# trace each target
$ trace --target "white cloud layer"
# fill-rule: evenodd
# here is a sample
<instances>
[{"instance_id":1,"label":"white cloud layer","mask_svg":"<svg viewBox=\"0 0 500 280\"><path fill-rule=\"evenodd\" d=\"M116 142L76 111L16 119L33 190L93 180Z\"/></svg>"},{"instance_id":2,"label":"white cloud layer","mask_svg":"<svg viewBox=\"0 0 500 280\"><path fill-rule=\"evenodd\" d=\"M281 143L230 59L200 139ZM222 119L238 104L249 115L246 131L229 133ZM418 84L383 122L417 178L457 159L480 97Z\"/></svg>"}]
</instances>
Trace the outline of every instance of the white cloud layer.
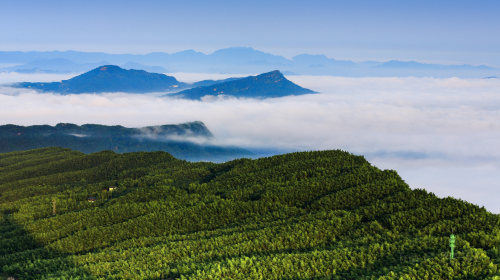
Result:
<instances>
[{"instance_id":1,"label":"white cloud layer","mask_svg":"<svg viewBox=\"0 0 500 280\"><path fill-rule=\"evenodd\" d=\"M29 90L0 87L0 124L34 125L66 122L80 124L92 123L136 127L179 123L198 120L203 121L221 143L256 149L265 148L276 148L282 151L341 149L357 154L363 154L372 163L381 169L395 169L412 188L425 188L441 197L452 196L483 206L493 213L500 213L500 92L500 80L495 79L377 78L351 78L324 76L289 76L293 82L321 93L309 95L262 100L220 99L206 102L159 98L152 95L139 95L119 93L70 95L40 94ZM210 76L199 74L191 76L184 73L177 77L182 82L192 82L205 79L220 79L235 75ZM0 83L19 79L2 73ZM51 81L56 75L38 76L37 81Z\"/></svg>"},{"instance_id":2,"label":"white cloud layer","mask_svg":"<svg viewBox=\"0 0 500 280\"><path fill-rule=\"evenodd\" d=\"M0 85L5 84L15 83L22 82L54 82L69 79L77 75L74 74L28 74L12 72L8 73L9 72L0 72Z\"/></svg>"}]
</instances>

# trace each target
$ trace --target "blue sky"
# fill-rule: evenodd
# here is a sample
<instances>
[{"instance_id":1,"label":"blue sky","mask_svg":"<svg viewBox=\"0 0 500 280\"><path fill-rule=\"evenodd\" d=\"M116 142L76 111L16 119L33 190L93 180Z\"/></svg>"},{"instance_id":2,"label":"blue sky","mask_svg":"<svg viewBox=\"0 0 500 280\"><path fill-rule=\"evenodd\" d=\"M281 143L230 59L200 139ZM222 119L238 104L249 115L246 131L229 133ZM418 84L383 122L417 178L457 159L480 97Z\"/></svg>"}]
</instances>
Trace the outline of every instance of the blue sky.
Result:
<instances>
[{"instance_id":1,"label":"blue sky","mask_svg":"<svg viewBox=\"0 0 500 280\"><path fill-rule=\"evenodd\" d=\"M336 59L371 60L383 61L393 59L452 64L483 64L500 67L500 1L269 1L113 1L39 1L3 0L0 12L0 50L42 51L51 50L61 50L100 51L112 53L146 53L158 51L171 53L188 49L209 53L221 48L240 46L250 47L267 52L288 57L304 53L323 54Z\"/></svg>"}]
</instances>

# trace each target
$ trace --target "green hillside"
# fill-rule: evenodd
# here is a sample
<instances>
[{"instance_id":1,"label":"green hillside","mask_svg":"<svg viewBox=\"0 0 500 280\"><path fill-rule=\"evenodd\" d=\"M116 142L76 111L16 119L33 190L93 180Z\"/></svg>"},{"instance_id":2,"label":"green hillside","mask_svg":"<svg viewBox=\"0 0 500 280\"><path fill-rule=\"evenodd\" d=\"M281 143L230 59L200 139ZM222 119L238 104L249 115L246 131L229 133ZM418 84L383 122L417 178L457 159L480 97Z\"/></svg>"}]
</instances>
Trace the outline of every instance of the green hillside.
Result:
<instances>
[{"instance_id":1,"label":"green hillside","mask_svg":"<svg viewBox=\"0 0 500 280\"><path fill-rule=\"evenodd\" d=\"M117 154L109 150L87 155L62 148L46 148L34 150L0 154L0 276L27 279L308 279L500 279L500 217L476 205L449 197L442 199L421 189L412 190L394 170L381 170L371 165L362 157L338 150L294 153L253 160L240 159L220 164L205 162L192 163L177 159L164 152L144 152ZM450 260L449 239L452 227L457 237L454 258ZM96 197L95 202L88 202L88 197ZM54 198L56 215L52 215Z\"/></svg>"}]
</instances>

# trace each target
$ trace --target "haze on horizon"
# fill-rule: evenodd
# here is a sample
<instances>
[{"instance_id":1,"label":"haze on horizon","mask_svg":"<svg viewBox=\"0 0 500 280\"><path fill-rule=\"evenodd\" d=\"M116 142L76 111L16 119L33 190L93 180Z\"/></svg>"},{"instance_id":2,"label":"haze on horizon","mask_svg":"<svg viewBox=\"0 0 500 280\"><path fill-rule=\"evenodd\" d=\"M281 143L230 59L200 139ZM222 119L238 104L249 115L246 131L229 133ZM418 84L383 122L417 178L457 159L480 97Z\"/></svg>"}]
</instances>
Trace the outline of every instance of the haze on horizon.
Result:
<instances>
[{"instance_id":1,"label":"haze on horizon","mask_svg":"<svg viewBox=\"0 0 500 280\"><path fill-rule=\"evenodd\" d=\"M498 185L500 178L500 151L497 144L500 136L500 79L421 78L407 77L379 78L355 78L324 76L287 76L290 80L301 86L321 93L260 100L227 98L202 102L190 100L160 98L154 94L131 94L117 93L60 95L48 93L41 94L28 89L19 89L0 86L0 118L3 124L31 125L40 124L74 123L80 125L89 123L130 127L140 127L198 121L203 121L221 144L236 145L264 155L298 151L340 149L365 156L369 162L382 169L395 169L412 188L422 188L435 193L440 197L453 196L482 206L494 213L500 213ZM66 75L23 75L15 73L0 73L0 83L28 78L50 81L62 79ZM223 79L232 76L225 74L205 74L173 73L179 81L190 82L206 79Z\"/></svg>"},{"instance_id":2,"label":"haze on horizon","mask_svg":"<svg viewBox=\"0 0 500 280\"><path fill-rule=\"evenodd\" d=\"M0 39L0 51L62 51L69 50L98 52L143 54L153 52L172 53L189 49L209 54L219 49L238 46L249 47L289 58L301 54L324 54L331 58L356 61L375 60L379 61L398 60L414 60L422 63L487 65L500 68L500 38L498 34L500 2L491 0L478 2L466 1L377 1L266 1L258 0L250 2L232 1L159 1L71 1L51 0L47 1L21 0L3 2L0 14L0 25L7 28L2 28Z\"/></svg>"}]
</instances>

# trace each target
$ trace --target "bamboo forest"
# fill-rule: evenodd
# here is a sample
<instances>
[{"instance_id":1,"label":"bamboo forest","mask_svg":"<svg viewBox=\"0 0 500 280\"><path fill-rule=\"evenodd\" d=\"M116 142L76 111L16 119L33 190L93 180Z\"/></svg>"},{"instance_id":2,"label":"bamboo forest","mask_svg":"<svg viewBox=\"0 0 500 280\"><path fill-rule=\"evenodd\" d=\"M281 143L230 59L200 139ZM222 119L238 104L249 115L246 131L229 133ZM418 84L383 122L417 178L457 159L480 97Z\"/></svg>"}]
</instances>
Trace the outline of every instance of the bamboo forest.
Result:
<instances>
[{"instance_id":1,"label":"bamboo forest","mask_svg":"<svg viewBox=\"0 0 500 280\"><path fill-rule=\"evenodd\" d=\"M298 152L257 159L242 158L223 163L191 162L177 159L165 152L137 152L121 154L109 151L86 154L68 149L53 147L0 154L0 279L279 279L284 280L305 279L500 279L500 216L469 202L451 197L440 198L424 189L413 189L393 170L382 170L372 165L363 157L340 150Z\"/></svg>"}]
</instances>

